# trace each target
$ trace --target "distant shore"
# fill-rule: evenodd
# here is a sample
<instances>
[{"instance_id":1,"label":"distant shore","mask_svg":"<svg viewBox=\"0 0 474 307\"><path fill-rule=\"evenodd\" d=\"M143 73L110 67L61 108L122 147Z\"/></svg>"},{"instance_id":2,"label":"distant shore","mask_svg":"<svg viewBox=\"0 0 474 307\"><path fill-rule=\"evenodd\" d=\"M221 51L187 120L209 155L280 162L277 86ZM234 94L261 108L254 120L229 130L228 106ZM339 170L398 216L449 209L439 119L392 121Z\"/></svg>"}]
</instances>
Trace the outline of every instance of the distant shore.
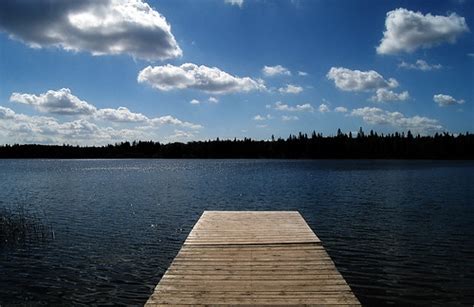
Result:
<instances>
[{"instance_id":1,"label":"distant shore","mask_svg":"<svg viewBox=\"0 0 474 307\"><path fill-rule=\"evenodd\" d=\"M272 137L271 140L254 140L247 138L243 139L225 140L220 139L182 143L177 142L164 144L152 141L142 141L124 142L102 146L45 145L35 144L17 144L0 146L0 159L22 158L59 159L95 159L145 158L220 159L361 159L427 159L470 160L474 159L474 134L469 133L454 135L448 133L438 134L431 136L414 136L411 132L380 135L372 131L366 135L361 129L357 135L344 134L339 131L336 136L323 136L314 132L309 136L305 134L291 135L286 139Z\"/></svg>"}]
</instances>

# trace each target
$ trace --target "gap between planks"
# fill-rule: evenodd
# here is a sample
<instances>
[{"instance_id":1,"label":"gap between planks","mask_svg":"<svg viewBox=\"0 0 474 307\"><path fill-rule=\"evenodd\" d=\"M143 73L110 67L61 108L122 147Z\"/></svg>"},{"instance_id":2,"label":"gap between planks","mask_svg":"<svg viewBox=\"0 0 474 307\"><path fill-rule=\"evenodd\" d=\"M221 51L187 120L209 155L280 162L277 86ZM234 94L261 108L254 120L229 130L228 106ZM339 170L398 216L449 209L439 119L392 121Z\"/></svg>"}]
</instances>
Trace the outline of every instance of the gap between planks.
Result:
<instances>
[{"instance_id":1,"label":"gap between planks","mask_svg":"<svg viewBox=\"0 0 474 307\"><path fill-rule=\"evenodd\" d=\"M324 305L359 306L359 302L323 247L320 241L298 212L293 211L205 211L193 228L178 254L148 300L145 306L178 305L240 304L253 305L302 305L322 304Z\"/></svg>"}]
</instances>

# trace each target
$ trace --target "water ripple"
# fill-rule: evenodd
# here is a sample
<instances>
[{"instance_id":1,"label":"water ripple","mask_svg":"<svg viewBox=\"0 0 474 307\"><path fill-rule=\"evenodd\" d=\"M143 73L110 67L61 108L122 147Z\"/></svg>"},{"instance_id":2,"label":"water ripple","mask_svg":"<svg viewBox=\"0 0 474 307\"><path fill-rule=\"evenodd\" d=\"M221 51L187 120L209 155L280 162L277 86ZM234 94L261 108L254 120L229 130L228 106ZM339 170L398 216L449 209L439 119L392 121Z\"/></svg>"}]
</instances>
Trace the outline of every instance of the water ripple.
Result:
<instances>
[{"instance_id":1,"label":"water ripple","mask_svg":"<svg viewBox=\"0 0 474 307\"><path fill-rule=\"evenodd\" d=\"M321 239L339 269L363 304L377 306L390 304L403 305L472 305L474 301L474 214L473 194L474 162L392 161L281 161L245 160L0 160L0 208L11 210L22 206L55 230L55 239L46 241L26 240L10 247L0 246L0 304L91 305L139 305L144 303L180 248L187 235L203 210L299 210Z\"/></svg>"}]
</instances>

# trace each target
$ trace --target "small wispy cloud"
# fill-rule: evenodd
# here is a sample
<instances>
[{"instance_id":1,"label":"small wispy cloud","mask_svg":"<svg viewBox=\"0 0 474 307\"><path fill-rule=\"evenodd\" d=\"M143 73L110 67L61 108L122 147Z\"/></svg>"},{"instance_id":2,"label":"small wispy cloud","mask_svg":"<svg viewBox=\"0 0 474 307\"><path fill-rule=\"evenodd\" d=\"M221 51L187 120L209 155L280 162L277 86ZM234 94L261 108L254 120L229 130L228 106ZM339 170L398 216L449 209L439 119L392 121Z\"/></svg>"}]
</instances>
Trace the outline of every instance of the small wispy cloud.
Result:
<instances>
[{"instance_id":1,"label":"small wispy cloud","mask_svg":"<svg viewBox=\"0 0 474 307\"><path fill-rule=\"evenodd\" d=\"M284 115L280 118L284 121L295 121L300 119L296 116L292 115Z\"/></svg>"},{"instance_id":2,"label":"small wispy cloud","mask_svg":"<svg viewBox=\"0 0 474 307\"><path fill-rule=\"evenodd\" d=\"M267 120L272 119L272 116L269 114L265 115L257 115L253 117L253 120L258 121L263 121Z\"/></svg>"},{"instance_id":3,"label":"small wispy cloud","mask_svg":"<svg viewBox=\"0 0 474 307\"><path fill-rule=\"evenodd\" d=\"M442 68L442 64L430 64L424 60L419 59L414 63L408 63L404 61L401 62L398 66L398 67L408 69L426 71L438 70Z\"/></svg>"},{"instance_id":4,"label":"small wispy cloud","mask_svg":"<svg viewBox=\"0 0 474 307\"><path fill-rule=\"evenodd\" d=\"M211 103L217 104L219 101L220 100L215 97L212 96L208 98L208 101Z\"/></svg>"},{"instance_id":5,"label":"small wispy cloud","mask_svg":"<svg viewBox=\"0 0 474 307\"><path fill-rule=\"evenodd\" d=\"M244 3L244 0L225 0L224 2L228 4L237 6L242 7Z\"/></svg>"},{"instance_id":6,"label":"small wispy cloud","mask_svg":"<svg viewBox=\"0 0 474 307\"><path fill-rule=\"evenodd\" d=\"M348 112L348 109L345 107L340 106L338 107L337 107L333 110L336 112L340 113L344 113Z\"/></svg>"},{"instance_id":7,"label":"small wispy cloud","mask_svg":"<svg viewBox=\"0 0 474 307\"><path fill-rule=\"evenodd\" d=\"M313 112L314 110L313 106L311 104L307 103L299 105L293 106L291 106L280 101L279 101L274 104L274 109L278 111L298 112Z\"/></svg>"}]
</instances>

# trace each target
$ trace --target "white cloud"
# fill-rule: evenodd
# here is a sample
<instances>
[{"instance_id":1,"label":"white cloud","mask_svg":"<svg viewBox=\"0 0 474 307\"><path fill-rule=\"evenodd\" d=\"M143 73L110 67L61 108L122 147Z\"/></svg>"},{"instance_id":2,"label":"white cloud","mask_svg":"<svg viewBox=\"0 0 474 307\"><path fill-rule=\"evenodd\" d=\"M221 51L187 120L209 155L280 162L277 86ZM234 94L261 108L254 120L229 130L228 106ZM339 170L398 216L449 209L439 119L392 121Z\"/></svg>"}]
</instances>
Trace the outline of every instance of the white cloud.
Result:
<instances>
[{"instance_id":1,"label":"white cloud","mask_svg":"<svg viewBox=\"0 0 474 307\"><path fill-rule=\"evenodd\" d=\"M410 98L409 93L406 91L399 93L394 92L385 88L381 88L376 91L375 95L370 98L370 100L377 102L399 101L404 101Z\"/></svg>"},{"instance_id":2,"label":"white cloud","mask_svg":"<svg viewBox=\"0 0 474 307\"><path fill-rule=\"evenodd\" d=\"M199 66L191 63L185 63L180 66L176 66L168 64L164 66L149 66L141 70L136 80L140 83L146 83L158 90L167 91L175 89L196 89L215 94L223 94L239 92L246 92L260 90L266 90L263 80L255 80L249 77L236 77L215 67L208 67L203 65Z\"/></svg>"},{"instance_id":3,"label":"white cloud","mask_svg":"<svg viewBox=\"0 0 474 307\"><path fill-rule=\"evenodd\" d=\"M62 122L56 118L47 116L31 116L17 113L11 109L0 106L0 139L6 143L78 144L79 145L103 145L128 140L141 140L159 139L163 140L163 136L160 137L160 131L167 128L166 125L172 125L192 130L188 131L176 130L174 136L166 132L164 139L169 141L173 138L192 137L201 126L187 122L182 121L171 116L164 116L150 119L146 118L137 118L134 122L127 118L128 125L139 124L138 126L124 128L121 121L125 118L110 118L112 121L106 121L109 115L113 117L121 115L126 117L133 116L126 108L120 108L116 110L111 109L99 109L98 112L105 110L107 114L104 118L100 119L95 116ZM106 125L111 122L115 123L111 126Z\"/></svg>"},{"instance_id":4,"label":"white cloud","mask_svg":"<svg viewBox=\"0 0 474 307\"><path fill-rule=\"evenodd\" d=\"M225 0L224 2L231 5L235 5L241 7L243 6L244 0Z\"/></svg>"},{"instance_id":5,"label":"white cloud","mask_svg":"<svg viewBox=\"0 0 474 307\"><path fill-rule=\"evenodd\" d=\"M314 110L313 106L311 104L307 103L299 105L294 106L290 106L287 104L285 104L280 101L279 101L275 103L274 108L275 110L279 111L298 112L313 112Z\"/></svg>"},{"instance_id":6,"label":"white cloud","mask_svg":"<svg viewBox=\"0 0 474 307\"><path fill-rule=\"evenodd\" d=\"M279 92L283 94L297 94L302 92L303 90L303 88L299 86L290 84L288 84L284 87L282 87L278 89Z\"/></svg>"},{"instance_id":7,"label":"white cloud","mask_svg":"<svg viewBox=\"0 0 474 307\"><path fill-rule=\"evenodd\" d=\"M118 129L110 127L101 127L84 119L80 119L68 122L61 123L56 118L41 116L30 116L16 113L11 109L0 106L0 131L2 131L3 137L11 143L47 143L60 144L64 143L71 144L102 144L111 143L123 140L138 139L144 136L142 131L128 129ZM8 116L2 118L2 114L7 114Z\"/></svg>"},{"instance_id":8,"label":"white cloud","mask_svg":"<svg viewBox=\"0 0 474 307\"><path fill-rule=\"evenodd\" d=\"M283 121L295 121L300 119L296 116L290 116L284 115L281 117Z\"/></svg>"},{"instance_id":9,"label":"white cloud","mask_svg":"<svg viewBox=\"0 0 474 307\"><path fill-rule=\"evenodd\" d=\"M171 27L163 16L149 5L141 0L103 0L99 1L83 0L73 1L0 1L0 29L9 33L12 38L22 41L33 48L56 47L69 51L87 51L94 55L104 55L127 54L135 58L150 60L161 60L179 57L183 54L171 31Z\"/></svg>"},{"instance_id":10,"label":"white cloud","mask_svg":"<svg viewBox=\"0 0 474 307\"><path fill-rule=\"evenodd\" d=\"M378 54L394 54L402 52L412 52L419 48L429 48L445 42L454 43L459 35L469 30L464 17L460 17L456 13L452 13L447 16L433 15L429 13L425 15L420 12L416 12L401 8L387 12L385 23L385 30L379 46L376 49Z\"/></svg>"},{"instance_id":11,"label":"white cloud","mask_svg":"<svg viewBox=\"0 0 474 307\"><path fill-rule=\"evenodd\" d=\"M92 105L79 99L78 97L74 96L68 88L63 88L57 91L51 90L41 94L39 96L32 94L27 94L14 92L10 97L10 101L25 104L32 105L41 112L65 115L81 115L79 114L89 115L93 114L98 110Z\"/></svg>"},{"instance_id":12,"label":"white cloud","mask_svg":"<svg viewBox=\"0 0 474 307\"><path fill-rule=\"evenodd\" d=\"M169 115L154 118L150 118L140 113L135 113L124 107L120 107L116 109L110 108L106 108L100 109L89 103L80 99L72 94L70 89L66 88L58 90L50 90L39 95L19 93L13 93L10 98L10 101L25 104L31 105L41 112L45 113L72 116L77 116L88 117L89 120L96 120L119 123L139 123L147 125L157 126L166 124L179 126L191 129L199 129L203 127L200 125L180 120ZM6 117L8 113L3 116Z\"/></svg>"},{"instance_id":13,"label":"white cloud","mask_svg":"<svg viewBox=\"0 0 474 307\"><path fill-rule=\"evenodd\" d=\"M341 113L345 113L349 110L347 108L340 106L338 107L337 107L333 110L336 112Z\"/></svg>"},{"instance_id":14,"label":"white cloud","mask_svg":"<svg viewBox=\"0 0 474 307\"><path fill-rule=\"evenodd\" d=\"M441 94L437 94L433 96L434 103L435 101L440 107L445 106L459 104L463 104L465 101L461 99L460 100L456 99L449 95Z\"/></svg>"},{"instance_id":15,"label":"white cloud","mask_svg":"<svg viewBox=\"0 0 474 307\"><path fill-rule=\"evenodd\" d=\"M298 75L301 76L306 76L309 74L306 72L302 71L298 71Z\"/></svg>"},{"instance_id":16,"label":"white cloud","mask_svg":"<svg viewBox=\"0 0 474 307\"><path fill-rule=\"evenodd\" d=\"M272 119L272 116L269 114L268 114L264 116L260 115L257 115L253 117L253 120L258 121L264 121L270 119Z\"/></svg>"},{"instance_id":17,"label":"white cloud","mask_svg":"<svg viewBox=\"0 0 474 307\"><path fill-rule=\"evenodd\" d=\"M202 127L201 125L188 122L184 121L182 121L170 115L165 115L167 116L156 117L158 118L152 118L148 120L149 123L155 126L166 125L171 125L180 126L185 128L196 129L201 129Z\"/></svg>"},{"instance_id":18,"label":"white cloud","mask_svg":"<svg viewBox=\"0 0 474 307\"><path fill-rule=\"evenodd\" d=\"M325 104L321 104L318 109L320 113L323 113L330 112L330 111L329 107Z\"/></svg>"},{"instance_id":19,"label":"white cloud","mask_svg":"<svg viewBox=\"0 0 474 307\"><path fill-rule=\"evenodd\" d=\"M398 83L395 79L391 78L389 80L385 80L382 75L377 72L373 70L368 71L352 70L346 68L340 67L332 67L329 71L326 76L329 80L333 80L335 82L335 86L340 89L346 91L374 91L381 88L393 88L398 87Z\"/></svg>"},{"instance_id":20,"label":"white cloud","mask_svg":"<svg viewBox=\"0 0 474 307\"><path fill-rule=\"evenodd\" d=\"M208 98L208 100L210 103L214 103L215 104L219 102L219 100L215 97L212 96Z\"/></svg>"},{"instance_id":21,"label":"white cloud","mask_svg":"<svg viewBox=\"0 0 474 307\"><path fill-rule=\"evenodd\" d=\"M366 123L376 125L390 125L394 127L409 130L420 133L432 133L436 131L439 131L443 128L437 120L419 116L407 117L403 114L399 112L391 112L383 110L379 108L371 107L365 107L352 110L351 114L352 116L361 117Z\"/></svg>"},{"instance_id":22,"label":"white cloud","mask_svg":"<svg viewBox=\"0 0 474 307\"><path fill-rule=\"evenodd\" d=\"M402 61L398 66L402 68L409 69L411 69L425 71L437 70L442 68L442 64L430 64L428 63L424 60L419 59L414 63L409 63Z\"/></svg>"},{"instance_id":23,"label":"white cloud","mask_svg":"<svg viewBox=\"0 0 474 307\"><path fill-rule=\"evenodd\" d=\"M176 129L173 134L166 137L165 138L166 141L169 142L174 142L179 141L183 142L184 141L188 141L192 139L195 135L193 132Z\"/></svg>"},{"instance_id":24,"label":"white cloud","mask_svg":"<svg viewBox=\"0 0 474 307\"><path fill-rule=\"evenodd\" d=\"M134 113L125 107L120 107L116 109L107 108L101 109L96 108L95 106L78 98L77 96L73 95L69 88L64 88L57 90L49 90L45 93L39 94L40 95L21 93L13 93L10 97L10 101L30 105L34 107L39 111L44 113L73 116L78 115L89 116L104 120L115 122L144 122L148 120L146 116L140 113Z\"/></svg>"},{"instance_id":25,"label":"white cloud","mask_svg":"<svg viewBox=\"0 0 474 307\"><path fill-rule=\"evenodd\" d=\"M128 108L124 107L120 107L116 109L106 108L102 109L98 109L95 115L98 119L115 122L145 122L149 120L148 117L140 113L131 112Z\"/></svg>"},{"instance_id":26,"label":"white cloud","mask_svg":"<svg viewBox=\"0 0 474 307\"><path fill-rule=\"evenodd\" d=\"M291 72L286 68L280 65L275 65L277 66L264 66L262 70L262 72L265 76L270 77L271 77L279 75L291 75Z\"/></svg>"},{"instance_id":27,"label":"white cloud","mask_svg":"<svg viewBox=\"0 0 474 307\"><path fill-rule=\"evenodd\" d=\"M207 103L208 102L212 104L215 104L219 103L219 99L215 97L211 96L207 99ZM197 105L202 104L200 103L202 102L197 99L192 99L190 102L190 104Z\"/></svg>"},{"instance_id":28,"label":"white cloud","mask_svg":"<svg viewBox=\"0 0 474 307\"><path fill-rule=\"evenodd\" d=\"M15 112L12 110L8 108L0 106L0 119L14 119L15 117Z\"/></svg>"}]
</instances>

